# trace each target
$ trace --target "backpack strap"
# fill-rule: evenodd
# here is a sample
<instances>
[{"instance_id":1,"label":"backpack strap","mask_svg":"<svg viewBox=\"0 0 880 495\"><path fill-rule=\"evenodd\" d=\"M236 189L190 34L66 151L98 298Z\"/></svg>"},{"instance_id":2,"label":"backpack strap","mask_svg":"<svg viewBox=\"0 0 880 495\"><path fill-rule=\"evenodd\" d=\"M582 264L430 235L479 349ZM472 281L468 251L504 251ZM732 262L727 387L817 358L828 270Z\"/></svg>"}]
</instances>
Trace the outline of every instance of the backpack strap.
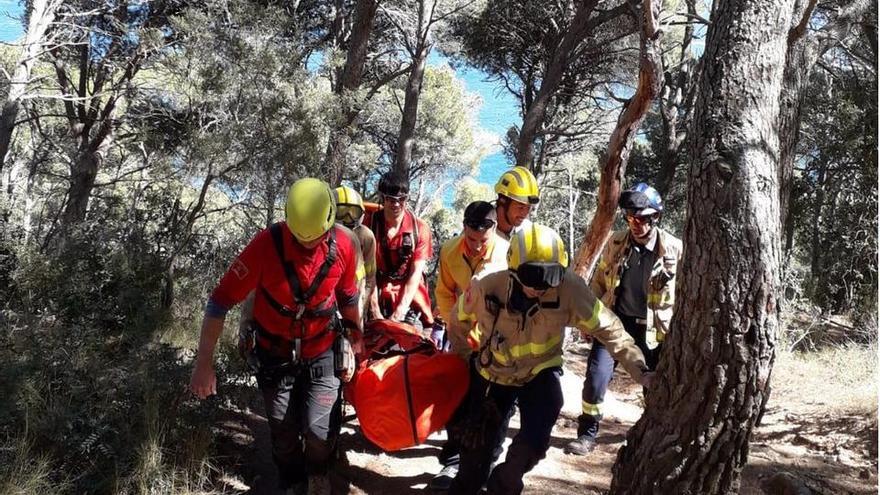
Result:
<instances>
[{"instance_id":1,"label":"backpack strap","mask_svg":"<svg viewBox=\"0 0 880 495\"><path fill-rule=\"evenodd\" d=\"M384 216L381 211L377 211L373 216L372 221L372 229L376 236L379 246L382 250L382 256L385 261L386 267L391 268L391 250L388 244L386 232L386 226ZM385 271L379 270L377 265L377 273L386 278L397 281L403 280L407 277L404 268L406 263L400 263L397 267ZM410 215L413 223L413 251L418 244L418 226L415 216L407 209L406 214Z\"/></svg>"}]
</instances>

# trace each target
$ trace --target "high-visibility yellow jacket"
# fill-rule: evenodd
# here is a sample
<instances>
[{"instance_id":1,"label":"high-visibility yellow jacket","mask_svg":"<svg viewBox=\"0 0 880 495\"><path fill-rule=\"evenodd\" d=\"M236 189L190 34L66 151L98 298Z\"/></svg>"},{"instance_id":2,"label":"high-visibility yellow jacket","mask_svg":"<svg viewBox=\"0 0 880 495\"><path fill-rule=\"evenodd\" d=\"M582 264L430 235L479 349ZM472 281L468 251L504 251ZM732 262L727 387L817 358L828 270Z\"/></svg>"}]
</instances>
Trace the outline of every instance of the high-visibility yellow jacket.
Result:
<instances>
[{"instance_id":1,"label":"high-visibility yellow jacket","mask_svg":"<svg viewBox=\"0 0 880 495\"><path fill-rule=\"evenodd\" d=\"M449 336L453 351L466 359L473 351L467 340L467 334L476 326L479 345L476 361L477 371L489 381L506 385L520 386L528 382L542 370L562 365L564 330L566 326L575 327L601 341L612 355L637 382L646 368L643 355L618 318L599 301L582 279L569 270L559 287L547 291L539 298L539 304L524 314L510 311L507 304L512 286L512 275L507 271L492 273L472 283L467 291L459 298L455 317L450 322Z\"/></svg>"},{"instance_id":2,"label":"high-visibility yellow jacket","mask_svg":"<svg viewBox=\"0 0 880 495\"><path fill-rule=\"evenodd\" d=\"M655 247L656 259L649 279L647 291L646 343L650 349L656 348L668 332L674 304L678 265L682 255L682 244L680 240L659 228ZM628 230L615 231L604 248L591 281L591 288L607 307L612 308L615 302L616 290L620 283L622 262L629 256L632 240Z\"/></svg>"},{"instance_id":3,"label":"high-visibility yellow jacket","mask_svg":"<svg viewBox=\"0 0 880 495\"><path fill-rule=\"evenodd\" d=\"M486 274L507 269L506 256L509 244L506 240L496 235L491 239L485 253L481 256L468 257L466 253L464 236L460 235L445 242L441 248L439 260L439 276L435 288L436 314L448 322L451 317L453 308L457 299L468 287L472 280L481 278Z\"/></svg>"}]
</instances>

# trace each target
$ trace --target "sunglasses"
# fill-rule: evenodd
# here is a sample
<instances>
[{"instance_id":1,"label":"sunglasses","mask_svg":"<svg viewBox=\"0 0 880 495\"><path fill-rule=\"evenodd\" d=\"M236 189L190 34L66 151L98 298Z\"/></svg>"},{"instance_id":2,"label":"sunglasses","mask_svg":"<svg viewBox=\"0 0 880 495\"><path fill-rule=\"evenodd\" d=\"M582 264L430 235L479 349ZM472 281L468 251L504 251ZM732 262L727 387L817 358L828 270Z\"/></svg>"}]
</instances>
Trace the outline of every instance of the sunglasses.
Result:
<instances>
[{"instance_id":1,"label":"sunglasses","mask_svg":"<svg viewBox=\"0 0 880 495\"><path fill-rule=\"evenodd\" d=\"M464 225L469 228L478 231L485 231L493 227L497 224L493 221L488 219L472 221L465 221Z\"/></svg>"},{"instance_id":2,"label":"sunglasses","mask_svg":"<svg viewBox=\"0 0 880 495\"><path fill-rule=\"evenodd\" d=\"M383 201L388 203L397 204L404 204L407 199L407 195L394 196L390 195L383 195Z\"/></svg>"},{"instance_id":3,"label":"sunglasses","mask_svg":"<svg viewBox=\"0 0 880 495\"><path fill-rule=\"evenodd\" d=\"M650 223L652 219L652 215L644 216L637 216L630 214L626 214L626 220L632 223L643 224Z\"/></svg>"}]
</instances>

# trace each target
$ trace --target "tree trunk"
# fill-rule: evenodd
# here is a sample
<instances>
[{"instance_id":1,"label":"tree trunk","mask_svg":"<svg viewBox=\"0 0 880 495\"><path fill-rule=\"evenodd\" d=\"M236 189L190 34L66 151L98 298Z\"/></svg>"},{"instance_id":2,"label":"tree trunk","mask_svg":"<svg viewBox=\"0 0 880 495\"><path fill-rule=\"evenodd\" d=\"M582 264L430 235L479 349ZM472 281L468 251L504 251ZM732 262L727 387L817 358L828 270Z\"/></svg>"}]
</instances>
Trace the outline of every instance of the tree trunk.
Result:
<instances>
[{"instance_id":1,"label":"tree trunk","mask_svg":"<svg viewBox=\"0 0 880 495\"><path fill-rule=\"evenodd\" d=\"M398 136L396 156L393 167L396 172L408 176L411 163L417 119L418 107L428 55L433 44L430 40L430 15L425 4L434 0L422 0L419 6L419 29L409 76L405 90L405 98L400 130ZM429 9L433 11L433 6Z\"/></svg>"},{"instance_id":2,"label":"tree trunk","mask_svg":"<svg viewBox=\"0 0 880 495\"><path fill-rule=\"evenodd\" d=\"M518 137L515 157L517 165L532 169L534 160L534 146L537 133L544 121L548 105L558 89L575 49L590 32L589 19L597 3L596 1L580 1L571 24L554 51L552 59L544 72L539 90L533 101L528 105Z\"/></svg>"},{"instance_id":3,"label":"tree trunk","mask_svg":"<svg viewBox=\"0 0 880 495\"><path fill-rule=\"evenodd\" d=\"M25 95L31 72L33 66L43 48L44 36L49 25L53 22L56 11L60 3L56 0L34 0L31 4L28 26L21 55L12 77L9 82L9 89L7 98L0 113L0 173L6 161L16 120L21 106L21 98Z\"/></svg>"},{"instance_id":4,"label":"tree trunk","mask_svg":"<svg viewBox=\"0 0 880 495\"><path fill-rule=\"evenodd\" d=\"M342 74L335 89L336 94L343 96L342 102L343 106L342 119L338 127L331 132L325 157L328 181L334 187L339 185L343 177L344 171L344 152L350 141L349 129L356 119L357 112L351 93L358 89L361 84L366 58L369 40L378 7L378 0L359 0L355 10L355 17L349 44L346 61Z\"/></svg>"},{"instance_id":5,"label":"tree trunk","mask_svg":"<svg viewBox=\"0 0 880 495\"><path fill-rule=\"evenodd\" d=\"M738 493L740 474L748 458L748 442L768 390L778 325L777 302L780 297L779 158L780 143L778 124L787 32L792 15L793 0L718 0L713 7L712 24L709 28L696 108L690 136L691 167L688 173L688 206L684 242L684 257L678 277L675 311L654 385L648 392L645 413L627 435L627 445L620 451L613 470L612 493Z\"/></svg>"},{"instance_id":6,"label":"tree trunk","mask_svg":"<svg viewBox=\"0 0 880 495\"><path fill-rule=\"evenodd\" d=\"M400 130L398 136L397 152L394 164L394 170L400 174L408 175L412 157L419 99L421 90L426 63L427 53L414 61L406 88L404 106Z\"/></svg>"},{"instance_id":7,"label":"tree trunk","mask_svg":"<svg viewBox=\"0 0 880 495\"><path fill-rule=\"evenodd\" d=\"M812 286L815 287L820 275L822 255L823 255L821 230L823 222L822 215L825 202L827 166L823 158L820 164L816 181L816 196L812 206L813 210L811 240L809 248L811 252L810 277L813 282Z\"/></svg>"},{"instance_id":8,"label":"tree trunk","mask_svg":"<svg viewBox=\"0 0 880 495\"><path fill-rule=\"evenodd\" d=\"M659 23L660 2L647 0L643 2L640 23L640 68L638 86L636 92L623 108L615 128L610 138L602 169L597 200L597 209L585 235L584 240L576 253L574 269L577 274L588 280L597 261L602 248L610 235L622 181L631 149L639 127L659 89L659 77L661 65L661 53Z\"/></svg>"},{"instance_id":9,"label":"tree trunk","mask_svg":"<svg viewBox=\"0 0 880 495\"><path fill-rule=\"evenodd\" d=\"M85 219L88 205L102 159L100 153L91 151L87 149L79 154L72 167L67 202L62 218L62 232L66 233L70 226L81 222Z\"/></svg>"}]
</instances>

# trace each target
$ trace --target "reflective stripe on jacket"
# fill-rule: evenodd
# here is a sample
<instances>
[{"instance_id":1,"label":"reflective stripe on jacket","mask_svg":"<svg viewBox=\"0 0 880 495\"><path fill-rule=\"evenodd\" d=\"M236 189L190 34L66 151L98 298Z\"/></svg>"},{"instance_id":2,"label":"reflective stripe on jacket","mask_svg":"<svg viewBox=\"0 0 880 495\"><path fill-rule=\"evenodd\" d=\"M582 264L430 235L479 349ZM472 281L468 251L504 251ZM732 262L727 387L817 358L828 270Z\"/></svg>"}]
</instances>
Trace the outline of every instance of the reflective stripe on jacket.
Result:
<instances>
[{"instance_id":1,"label":"reflective stripe on jacket","mask_svg":"<svg viewBox=\"0 0 880 495\"><path fill-rule=\"evenodd\" d=\"M655 249L656 259L649 280L649 286L646 291L648 308L646 319L647 332L646 337L647 344L650 349L656 348L668 332L674 304L678 265L682 255L682 244L680 240L658 227ZM609 309L614 307L616 290L620 283L621 265L629 253L632 241L628 230L615 231L604 247L591 282L591 289Z\"/></svg>"},{"instance_id":2,"label":"reflective stripe on jacket","mask_svg":"<svg viewBox=\"0 0 880 495\"><path fill-rule=\"evenodd\" d=\"M563 365L562 348L565 326L573 326L603 342L609 351L636 380L640 380L645 364L644 357L618 318L595 297L583 280L568 270L560 286L545 292L539 300L539 304L526 314L512 312L506 307L511 288L511 275L507 270L490 274L472 283L467 291L459 298L449 334L454 352L465 358L473 351L466 339L475 323L478 328L479 350L476 362L477 370L487 380L500 384L519 386L528 382L542 370Z\"/></svg>"}]
</instances>

